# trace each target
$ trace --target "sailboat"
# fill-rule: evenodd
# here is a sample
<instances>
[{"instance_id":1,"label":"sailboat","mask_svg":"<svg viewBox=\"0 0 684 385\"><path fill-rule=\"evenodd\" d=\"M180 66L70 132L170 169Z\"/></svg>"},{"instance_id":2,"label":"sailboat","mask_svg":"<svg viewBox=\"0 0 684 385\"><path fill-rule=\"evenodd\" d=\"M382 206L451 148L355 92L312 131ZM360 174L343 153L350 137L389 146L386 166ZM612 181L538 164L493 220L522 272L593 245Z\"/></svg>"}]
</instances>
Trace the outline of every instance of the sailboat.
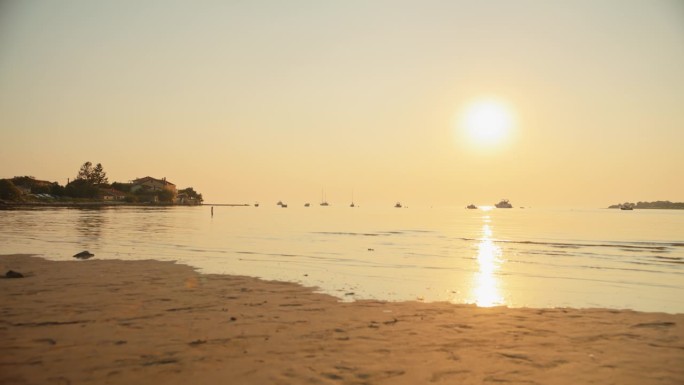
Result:
<instances>
[{"instance_id":1,"label":"sailboat","mask_svg":"<svg viewBox=\"0 0 684 385\"><path fill-rule=\"evenodd\" d=\"M325 198L325 195L323 191L322 192L322 200L320 204L320 206L329 206L329 204Z\"/></svg>"},{"instance_id":2,"label":"sailboat","mask_svg":"<svg viewBox=\"0 0 684 385\"><path fill-rule=\"evenodd\" d=\"M352 190L352 200L350 206L352 208L356 207L355 206L354 201L354 194Z\"/></svg>"}]
</instances>

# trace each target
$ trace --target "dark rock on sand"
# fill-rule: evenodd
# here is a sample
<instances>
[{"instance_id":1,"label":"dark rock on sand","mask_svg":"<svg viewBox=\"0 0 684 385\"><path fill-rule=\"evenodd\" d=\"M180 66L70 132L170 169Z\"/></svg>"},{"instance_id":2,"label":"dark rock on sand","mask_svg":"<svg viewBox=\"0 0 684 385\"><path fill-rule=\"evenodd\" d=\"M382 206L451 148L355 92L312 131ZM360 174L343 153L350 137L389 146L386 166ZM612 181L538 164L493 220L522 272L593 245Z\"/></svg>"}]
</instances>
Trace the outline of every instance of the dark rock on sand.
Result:
<instances>
[{"instance_id":1,"label":"dark rock on sand","mask_svg":"<svg viewBox=\"0 0 684 385\"><path fill-rule=\"evenodd\" d=\"M5 277L8 278L23 278L24 276L22 273L11 270L10 270L6 272Z\"/></svg>"},{"instance_id":2,"label":"dark rock on sand","mask_svg":"<svg viewBox=\"0 0 684 385\"><path fill-rule=\"evenodd\" d=\"M73 257L79 259L84 259L82 260L88 259L94 256L94 254L93 254L86 250L87 251L83 251L74 255Z\"/></svg>"}]
</instances>

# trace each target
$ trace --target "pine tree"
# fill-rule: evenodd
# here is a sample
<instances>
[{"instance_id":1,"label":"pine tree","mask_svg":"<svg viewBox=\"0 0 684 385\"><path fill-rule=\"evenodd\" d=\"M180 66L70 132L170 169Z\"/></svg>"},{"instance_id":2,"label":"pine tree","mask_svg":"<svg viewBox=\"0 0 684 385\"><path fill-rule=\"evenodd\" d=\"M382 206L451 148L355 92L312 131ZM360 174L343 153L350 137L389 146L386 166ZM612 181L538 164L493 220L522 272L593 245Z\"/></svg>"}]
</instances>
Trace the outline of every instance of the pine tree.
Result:
<instances>
[{"instance_id":1,"label":"pine tree","mask_svg":"<svg viewBox=\"0 0 684 385\"><path fill-rule=\"evenodd\" d=\"M108 179L106 176L106 172L104 172L103 167L99 162L94 169L92 173L92 182L97 185L102 184L106 184L108 183Z\"/></svg>"},{"instance_id":2,"label":"pine tree","mask_svg":"<svg viewBox=\"0 0 684 385\"><path fill-rule=\"evenodd\" d=\"M86 161L80 168L76 178L77 180L80 179L85 180L90 182L91 180L91 176L93 172L92 164L90 161Z\"/></svg>"},{"instance_id":3,"label":"pine tree","mask_svg":"<svg viewBox=\"0 0 684 385\"><path fill-rule=\"evenodd\" d=\"M108 179L103 169L103 167L100 162L93 168L91 161L86 161L81 167L75 180L81 180L85 181L89 184L95 186L108 183Z\"/></svg>"}]
</instances>

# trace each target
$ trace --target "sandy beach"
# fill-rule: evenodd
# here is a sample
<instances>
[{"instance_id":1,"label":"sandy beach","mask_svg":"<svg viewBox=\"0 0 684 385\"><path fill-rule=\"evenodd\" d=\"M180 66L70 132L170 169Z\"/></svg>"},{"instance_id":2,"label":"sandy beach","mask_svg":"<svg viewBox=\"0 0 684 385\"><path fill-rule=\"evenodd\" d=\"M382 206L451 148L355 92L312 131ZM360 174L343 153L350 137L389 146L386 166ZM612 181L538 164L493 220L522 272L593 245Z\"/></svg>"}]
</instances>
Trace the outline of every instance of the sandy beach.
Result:
<instances>
[{"instance_id":1,"label":"sandy beach","mask_svg":"<svg viewBox=\"0 0 684 385\"><path fill-rule=\"evenodd\" d=\"M503 383L518 384L684 384L684 314L643 313L626 310L482 308L442 303L360 301L347 303L296 284L264 281L247 277L199 274L190 267L169 262L100 260L54 262L25 255L0 256L1 274L14 269L27 277L0 281L0 384L135 384L139 383L188 384L236 383L243 384L415 384L438 383L461 384Z\"/></svg>"}]
</instances>

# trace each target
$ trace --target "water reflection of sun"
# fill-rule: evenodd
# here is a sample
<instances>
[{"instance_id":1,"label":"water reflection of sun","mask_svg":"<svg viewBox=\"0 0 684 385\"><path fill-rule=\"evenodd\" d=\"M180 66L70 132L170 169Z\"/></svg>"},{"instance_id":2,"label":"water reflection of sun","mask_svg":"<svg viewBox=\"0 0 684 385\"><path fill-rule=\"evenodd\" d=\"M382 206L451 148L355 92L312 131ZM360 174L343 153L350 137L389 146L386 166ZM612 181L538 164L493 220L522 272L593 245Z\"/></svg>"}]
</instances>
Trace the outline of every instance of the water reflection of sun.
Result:
<instances>
[{"instance_id":1,"label":"water reflection of sun","mask_svg":"<svg viewBox=\"0 0 684 385\"><path fill-rule=\"evenodd\" d=\"M502 262L501 253L501 248L492 241L492 230L488 224L484 224L482 230L483 236L478 246L478 253L477 258L478 266L478 270L474 275L471 298L470 301L482 307L489 307L503 304L503 299L500 292L499 285L499 280L497 276L497 272L500 268Z\"/></svg>"}]
</instances>

